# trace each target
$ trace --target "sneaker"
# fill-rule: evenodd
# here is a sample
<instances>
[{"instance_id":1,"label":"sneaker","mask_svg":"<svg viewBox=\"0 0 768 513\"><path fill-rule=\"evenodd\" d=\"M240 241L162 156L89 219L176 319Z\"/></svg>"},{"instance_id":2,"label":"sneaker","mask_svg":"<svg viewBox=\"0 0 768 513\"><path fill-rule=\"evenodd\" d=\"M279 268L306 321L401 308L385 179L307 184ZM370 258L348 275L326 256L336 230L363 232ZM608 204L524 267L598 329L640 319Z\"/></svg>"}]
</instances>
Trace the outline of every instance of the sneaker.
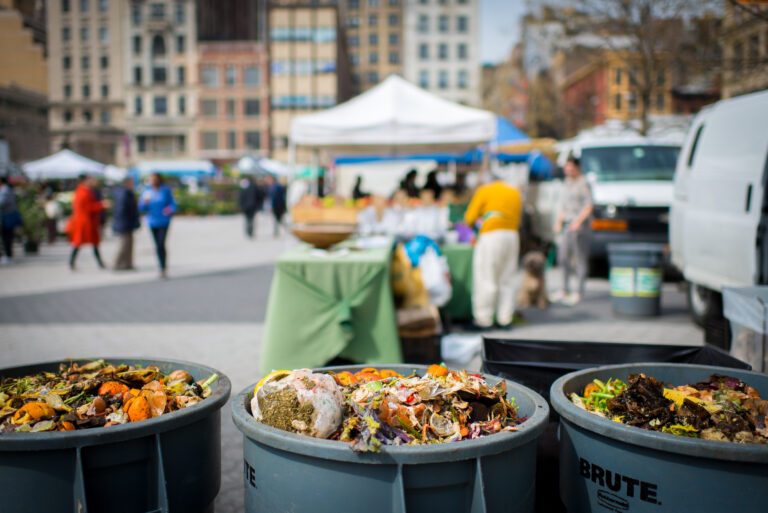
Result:
<instances>
[{"instance_id":1,"label":"sneaker","mask_svg":"<svg viewBox=\"0 0 768 513\"><path fill-rule=\"evenodd\" d=\"M565 297L562 302L566 305L569 306L573 306L581 302L582 298L581 294L577 293L572 293Z\"/></svg>"},{"instance_id":2,"label":"sneaker","mask_svg":"<svg viewBox=\"0 0 768 513\"><path fill-rule=\"evenodd\" d=\"M549 301L553 303L557 303L563 301L566 297L567 295L565 291L561 289L556 291L552 293L548 296Z\"/></svg>"}]
</instances>

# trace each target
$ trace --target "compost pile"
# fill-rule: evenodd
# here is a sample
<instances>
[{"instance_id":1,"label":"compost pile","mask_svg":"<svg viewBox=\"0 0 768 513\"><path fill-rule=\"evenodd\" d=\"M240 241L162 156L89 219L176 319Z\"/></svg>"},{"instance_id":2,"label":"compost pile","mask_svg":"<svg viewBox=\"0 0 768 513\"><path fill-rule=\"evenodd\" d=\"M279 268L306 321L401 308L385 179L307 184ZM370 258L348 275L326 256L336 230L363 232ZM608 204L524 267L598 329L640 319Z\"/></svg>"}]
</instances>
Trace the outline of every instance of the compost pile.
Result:
<instances>
[{"instance_id":1,"label":"compost pile","mask_svg":"<svg viewBox=\"0 0 768 513\"><path fill-rule=\"evenodd\" d=\"M644 374L633 374L628 376L628 384L618 380L610 380L606 383L596 380L586 386L582 397L572 393L570 399L578 406L592 413L629 425L676 435L712 440L764 444L768 443L768 428L766 424L768 401L762 399L755 389L737 378L716 374L711 375L708 380L693 384L672 387Z\"/></svg>"},{"instance_id":2,"label":"compost pile","mask_svg":"<svg viewBox=\"0 0 768 513\"><path fill-rule=\"evenodd\" d=\"M108 364L103 360L96 360L83 365L69 362L60 364L58 372L45 372L21 377L5 378L0 381L0 434L18 432L68 431L104 426L110 426L145 420L196 404L211 394L210 386L218 377L215 373L205 381L195 382L187 370L177 370L168 375L162 374L157 366L142 368L125 365Z\"/></svg>"},{"instance_id":3,"label":"compost pile","mask_svg":"<svg viewBox=\"0 0 768 513\"><path fill-rule=\"evenodd\" d=\"M513 431L526 419L519 417L514 401L506 399L506 383L502 380L492 388L480 375L459 371L450 371L441 365L433 365L423 377L417 375L403 376L391 370L364 369L354 374L348 372L321 374L309 370L277 371L264 378L256 387L251 405L253 415L259 421L285 430L312 436L349 442L353 450L360 452L378 452L382 445L417 445L453 442L478 438L504 431Z\"/></svg>"}]
</instances>

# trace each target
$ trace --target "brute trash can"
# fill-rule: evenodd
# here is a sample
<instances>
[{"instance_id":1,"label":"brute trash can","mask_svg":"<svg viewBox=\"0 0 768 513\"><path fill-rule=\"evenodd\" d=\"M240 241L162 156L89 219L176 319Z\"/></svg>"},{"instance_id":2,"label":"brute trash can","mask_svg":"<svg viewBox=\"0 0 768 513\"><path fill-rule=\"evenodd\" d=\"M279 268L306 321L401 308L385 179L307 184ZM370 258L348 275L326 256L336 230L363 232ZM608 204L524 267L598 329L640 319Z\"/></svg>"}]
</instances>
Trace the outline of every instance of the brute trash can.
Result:
<instances>
[{"instance_id":1,"label":"brute trash can","mask_svg":"<svg viewBox=\"0 0 768 513\"><path fill-rule=\"evenodd\" d=\"M147 366L154 365L167 374L177 369L186 369L197 380L205 379L215 372L220 377L212 386L212 394L196 405L151 419L122 425L64 432L8 433L0 435L0 511L19 513L57 512L164 513L213 512L215 498L219 491L221 462L220 417L219 411L230 396L230 383L227 377L212 368L182 361L121 358L108 358L111 363ZM46 371L57 371L59 361L0 369L0 377L16 377ZM84 364L94 359L74 360Z\"/></svg>"},{"instance_id":2,"label":"brute trash can","mask_svg":"<svg viewBox=\"0 0 768 513\"><path fill-rule=\"evenodd\" d=\"M724 287L722 292L724 315L730 323L732 336L730 352L733 356L749 363L755 371L768 373L768 308L768 286L738 288Z\"/></svg>"},{"instance_id":3,"label":"brute trash can","mask_svg":"<svg viewBox=\"0 0 768 513\"><path fill-rule=\"evenodd\" d=\"M561 497L569 512L628 511L634 513L658 513L662 511L759 511L764 508L768 481L768 445L748 444L703 440L652 431L625 425L590 413L577 407L567 397L572 393L582 393L584 387L594 379L605 381L609 378L626 379L629 374L642 373L676 385L705 381L713 373L725 374L738 378L756 388L762 397L768 397L768 375L721 367L673 364L640 363L629 365L607 366L584 370L563 376L553 383L550 394L552 406L560 415L560 487Z\"/></svg>"},{"instance_id":4,"label":"brute trash can","mask_svg":"<svg viewBox=\"0 0 768 513\"><path fill-rule=\"evenodd\" d=\"M648 243L621 243L608 245L608 256L610 268L609 277L613 311L618 314L632 316L654 316L660 314L664 245Z\"/></svg>"},{"instance_id":5,"label":"brute trash can","mask_svg":"<svg viewBox=\"0 0 768 513\"><path fill-rule=\"evenodd\" d=\"M355 453L348 443L314 438L277 429L256 421L251 414L250 406L254 385L244 388L233 401L233 420L244 436L245 503L247 512L283 511L315 513L336 513L353 509L399 513L429 511L444 513L534 511L536 439L545 427L549 412L547 404L541 396L515 383L507 383L508 397L514 397L521 416L529 417L515 432L502 432L474 440L419 446L386 446L378 453ZM426 373L427 366L381 365L403 374ZM362 370L361 365L324 368L335 372ZM493 386L500 378L485 376Z\"/></svg>"}]
</instances>

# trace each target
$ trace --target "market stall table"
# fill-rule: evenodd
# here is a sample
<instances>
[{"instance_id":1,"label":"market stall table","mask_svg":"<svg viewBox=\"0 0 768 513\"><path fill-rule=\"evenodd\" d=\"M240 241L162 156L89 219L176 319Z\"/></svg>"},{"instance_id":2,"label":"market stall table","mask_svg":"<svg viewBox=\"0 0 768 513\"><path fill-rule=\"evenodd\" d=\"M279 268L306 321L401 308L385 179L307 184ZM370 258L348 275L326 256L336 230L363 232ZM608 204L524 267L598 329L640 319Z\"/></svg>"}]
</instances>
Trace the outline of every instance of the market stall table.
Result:
<instances>
[{"instance_id":1,"label":"market stall table","mask_svg":"<svg viewBox=\"0 0 768 513\"><path fill-rule=\"evenodd\" d=\"M398 363L402 361L390 281L390 269L392 244L372 249L358 249L348 244L340 250L323 252L304 245L289 250L278 259L268 302L260 368L265 373L273 369L285 369L322 366L334 358L339 357L362 363Z\"/></svg>"},{"instance_id":2,"label":"market stall table","mask_svg":"<svg viewBox=\"0 0 768 513\"><path fill-rule=\"evenodd\" d=\"M444 244L440 249L446 258L450 273L453 290L452 298L443 308L452 321L467 322L472 320L473 256L473 245L461 243Z\"/></svg>"}]
</instances>

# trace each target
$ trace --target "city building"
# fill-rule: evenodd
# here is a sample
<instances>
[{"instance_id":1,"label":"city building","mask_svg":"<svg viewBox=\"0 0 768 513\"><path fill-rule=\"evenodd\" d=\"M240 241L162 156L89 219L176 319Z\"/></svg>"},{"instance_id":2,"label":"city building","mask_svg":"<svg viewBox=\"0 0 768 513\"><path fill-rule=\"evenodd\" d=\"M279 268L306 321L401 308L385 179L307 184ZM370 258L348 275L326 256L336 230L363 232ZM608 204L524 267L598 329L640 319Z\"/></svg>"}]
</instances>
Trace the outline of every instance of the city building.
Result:
<instances>
[{"instance_id":1,"label":"city building","mask_svg":"<svg viewBox=\"0 0 768 513\"><path fill-rule=\"evenodd\" d=\"M125 164L123 123L124 111L124 78L122 47L123 2L103 0L48 0L46 10L48 40L49 126L51 134L51 151L67 148L100 162Z\"/></svg>"},{"instance_id":2,"label":"city building","mask_svg":"<svg viewBox=\"0 0 768 513\"><path fill-rule=\"evenodd\" d=\"M268 49L270 61L270 126L272 140L270 146L273 158L285 161L289 159L288 145L291 119L296 115L331 107L350 98L353 92L345 36L340 24L341 18L338 6L321 4L313 1L283 1L269 5L269 40ZM297 156L298 162L308 162L309 155L301 152Z\"/></svg>"},{"instance_id":3,"label":"city building","mask_svg":"<svg viewBox=\"0 0 768 513\"><path fill-rule=\"evenodd\" d=\"M246 40L253 41L257 40L262 41L266 38L266 0L196 0L197 6L197 33L198 41L242 41Z\"/></svg>"},{"instance_id":4,"label":"city building","mask_svg":"<svg viewBox=\"0 0 768 513\"><path fill-rule=\"evenodd\" d=\"M32 160L47 155L49 148L48 119L47 109L48 73L45 51L46 35L45 24L41 10L37 9L35 1L0 0L0 47L13 50L0 53L0 139L8 143L9 160L18 162Z\"/></svg>"},{"instance_id":5,"label":"city building","mask_svg":"<svg viewBox=\"0 0 768 513\"><path fill-rule=\"evenodd\" d=\"M199 144L195 129L195 117L197 113L197 42L195 2L191 0L159 0L149 3L135 0L126 2L122 21L124 30L123 60L126 77L126 132L129 138L129 163L133 164L142 160L188 158L197 156Z\"/></svg>"},{"instance_id":6,"label":"city building","mask_svg":"<svg viewBox=\"0 0 768 513\"><path fill-rule=\"evenodd\" d=\"M479 0L404 0L403 47L403 73L405 78L425 89L449 100L473 106L480 106L481 75L479 49Z\"/></svg>"},{"instance_id":7,"label":"city building","mask_svg":"<svg viewBox=\"0 0 768 513\"><path fill-rule=\"evenodd\" d=\"M342 0L346 2L345 21L346 38L351 66L353 83L356 93L364 91L376 85L390 74L402 74L403 22L403 0Z\"/></svg>"},{"instance_id":8,"label":"city building","mask_svg":"<svg viewBox=\"0 0 768 513\"><path fill-rule=\"evenodd\" d=\"M743 6L736 6L726 0L724 6L721 43L723 50L723 64L722 97L725 98L762 90L768 89L768 22L768 5L757 2L743 2Z\"/></svg>"},{"instance_id":9,"label":"city building","mask_svg":"<svg viewBox=\"0 0 768 513\"><path fill-rule=\"evenodd\" d=\"M244 155L251 154L267 156L269 151L269 121L268 62L264 44L256 41L221 41L217 42L200 42L197 47L200 85L197 124L197 137L200 142L198 157L212 160L216 165L231 164Z\"/></svg>"}]
</instances>

